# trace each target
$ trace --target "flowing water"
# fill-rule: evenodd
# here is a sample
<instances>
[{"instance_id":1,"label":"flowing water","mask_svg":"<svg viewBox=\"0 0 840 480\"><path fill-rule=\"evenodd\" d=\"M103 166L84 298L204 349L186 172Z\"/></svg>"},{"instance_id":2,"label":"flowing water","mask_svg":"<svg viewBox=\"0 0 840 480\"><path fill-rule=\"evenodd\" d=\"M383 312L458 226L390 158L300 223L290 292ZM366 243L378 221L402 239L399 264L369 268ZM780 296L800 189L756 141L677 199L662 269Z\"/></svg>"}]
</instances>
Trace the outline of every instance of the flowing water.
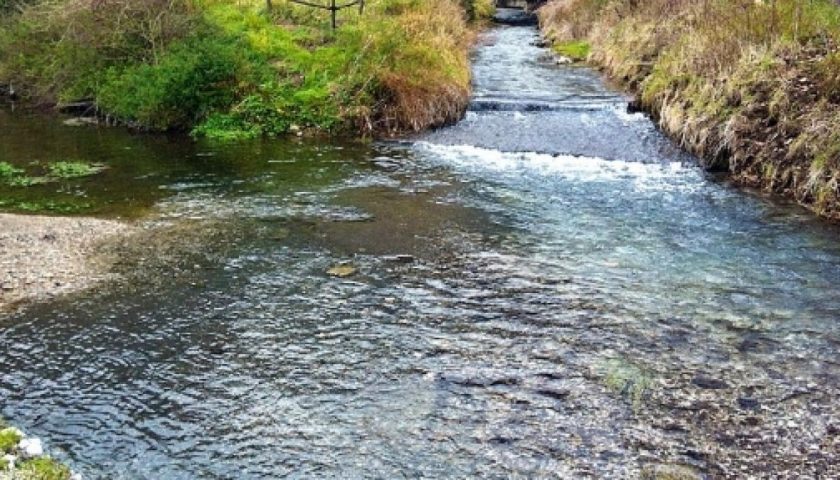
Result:
<instances>
[{"instance_id":1,"label":"flowing water","mask_svg":"<svg viewBox=\"0 0 840 480\"><path fill-rule=\"evenodd\" d=\"M527 27L501 27L487 32L474 58L475 100L463 122L409 141L369 145L275 140L220 147L171 137L134 136L117 130L70 129L37 117L1 116L0 153L28 168L66 155L110 165L101 176L28 190L6 188L2 194L19 202L51 195L90 214L139 218L148 228L142 239L120 246L122 282L31 306L0 319L0 414L45 441L51 452L91 479L500 477L635 478L644 470L678 468L713 477L831 477L839 474L840 231L797 208L738 191L708 176L661 135L644 115L627 113L627 99L586 68L556 65L546 50L533 46L537 31ZM325 270L341 262L355 265L358 274L342 279L328 276Z\"/></svg>"}]
</instances>

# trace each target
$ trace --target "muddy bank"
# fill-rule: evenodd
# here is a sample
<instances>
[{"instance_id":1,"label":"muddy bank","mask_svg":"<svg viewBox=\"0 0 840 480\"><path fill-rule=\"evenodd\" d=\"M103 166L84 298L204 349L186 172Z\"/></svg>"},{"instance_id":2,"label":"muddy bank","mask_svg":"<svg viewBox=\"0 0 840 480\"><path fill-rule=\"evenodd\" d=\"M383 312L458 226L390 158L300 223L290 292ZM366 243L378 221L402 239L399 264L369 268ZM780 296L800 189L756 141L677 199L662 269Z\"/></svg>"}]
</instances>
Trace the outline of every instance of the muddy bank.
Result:
<instances>
[{"instance_id":1,"label":"muddy bank","mask_svg":"<svg viewBox=\"0 0 840 480\"><path fill-rule=\"evenodd\" d=\"M0 214L0 311L6 310L23 301L42 299L61 294L85 289L107 278L111 267L117 259L112 250L104 248L105 244L126 236L134 230L132 226L118 221L87 218L77 218Z\"/></svg>"}]
</instances>

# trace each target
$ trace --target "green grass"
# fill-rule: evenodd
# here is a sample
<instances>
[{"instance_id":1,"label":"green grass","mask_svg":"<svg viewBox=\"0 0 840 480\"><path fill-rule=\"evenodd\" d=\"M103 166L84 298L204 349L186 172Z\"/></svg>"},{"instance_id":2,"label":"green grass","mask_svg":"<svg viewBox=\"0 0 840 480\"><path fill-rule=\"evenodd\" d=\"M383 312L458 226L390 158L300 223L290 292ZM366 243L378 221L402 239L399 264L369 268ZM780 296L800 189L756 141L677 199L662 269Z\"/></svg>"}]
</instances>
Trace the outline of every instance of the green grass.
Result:
<instances>
[{"instance_id":1,"label":"green grass","mask_svg":"<svg viewBox=\"0 0 840 480\"><path fill-rule=\"evenodd\" d=\"M576 41L561 42L553 45L553 50L559 54L568 57L573 60L578 61L586 60L591 50L590 44L586 41L580 40L574 40Z\"/></svg>"},{"instance_id":2,"label":"green grass","mask_svg":"<svg viewBox=\"0 0 840 480\"><path fill-rule=\"evenodd\" d=\"M468 48L470 35L465 22L465 9L482 19L493 12L489 0L467 0L463 6L455 0L370 0L363 16L353 8L340 12L340 27L333 33L323 12L278 0L272 12L265 12L265 1L177 0L170 2L138 2L119 0L105 3L99 16L69 1L57 1L27 8L0 26L0 81L13 81L27 97L41 101L69 101L92 97L101 112L132 126L151 130L188 129L196 136L230 140L288 133L294 124L305 131L340 132L419 128L450 120L463 110L469 86Z\"/></svg>"},{"instance_id":3,"label":"green grass","mask_svg":"<svg viewBox=\"0 0 840 480\"><path fill-rule=\"evenodd\" d=\"M0 453L10 453L16 446L20 441L22 437L15 429L11 428L5 428L0 431Z\"/></svg>"},{"instance_id":4,"label":"green grass","mask_svg":"<svg viewBox=\"0 0 840 480\"><path fill-rule=\"evenodd\" d=\"M67 466L61 464L48 456L22 461L17 468L17 473L21 480L66 480L70 478L71 472Z\"/></svg>"}]
</instances>

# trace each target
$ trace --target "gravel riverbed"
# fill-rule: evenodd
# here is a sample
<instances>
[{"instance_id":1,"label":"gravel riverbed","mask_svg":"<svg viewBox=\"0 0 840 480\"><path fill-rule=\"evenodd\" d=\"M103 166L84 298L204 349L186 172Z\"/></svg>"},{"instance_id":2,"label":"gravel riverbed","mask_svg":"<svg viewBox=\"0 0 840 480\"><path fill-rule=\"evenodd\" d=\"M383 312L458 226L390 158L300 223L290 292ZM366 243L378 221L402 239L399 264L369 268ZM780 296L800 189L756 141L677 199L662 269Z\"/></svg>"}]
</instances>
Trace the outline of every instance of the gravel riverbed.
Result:
<instances>
[{"instance_id":1,"label":"gravel riverbed","mask_svg":"<svg viewBox=\"0 0 840 480\"><path fill-rule=\"evenodd\" d=\"M134 227L120 221L77 217L61 217L0 214L0 311L7 310L24 301L44 298L87 288L109 276L110 267L117 259L111 250L102 248L105 244L129 234Z\"/></svg>"}]
</instances>

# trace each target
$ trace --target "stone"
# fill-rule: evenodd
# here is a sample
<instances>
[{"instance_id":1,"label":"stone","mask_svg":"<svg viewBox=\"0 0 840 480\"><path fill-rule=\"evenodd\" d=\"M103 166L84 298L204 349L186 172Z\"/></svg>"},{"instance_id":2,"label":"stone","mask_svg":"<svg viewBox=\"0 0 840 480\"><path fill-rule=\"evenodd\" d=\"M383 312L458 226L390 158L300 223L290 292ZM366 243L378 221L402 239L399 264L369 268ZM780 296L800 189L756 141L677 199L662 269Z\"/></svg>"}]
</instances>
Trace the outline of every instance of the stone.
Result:
<instances>
[{"instance_id":1,"label":"stone","mask_svg":"<svg viewBox=\"0 0 840 480\"><path fill-rule=\"evenodd\" d=\"M412 263L415 261L415 257L411 255L407 254L399 254L387 257L386 260L390 262L401 263Z\"/></svg>"},{"instance_id":2,"label":"stone","mask_svg":"<svg viewBox=\"0 0 840 480\"><path fill-rule=\"evenodd\" d=\"M642 469L640 478L646 480L699 480L703 478L696 470L688 466L669 464L662 464L658 465L647 465Z\"/></svg>"},{"instance_id":3,"label":"stone","mask_svg":"<svg viewBox=\"0 0 840 480\"><path fill-rule=\"evenodd\" d=\"M42 456L44 453L43 446L41 440L36 438L27 438L20 441L18 445L18 450L20 451L23 458L32 458Z\"/></svg>"},{"instance_id":4,"label":"stone","mask_svg":"<svg viewBox=\"0 0 840 480\"><path fill-rule=\"evenodd\" d=\"M342 278L348 277L353 275L357 272L356 268L350 265L339 265L329 268L326 273L331 276Z\"/></svg>"},{"instance_id":5,"label":"stone","mask_svg":"<svg viewBox=\"0 0 840 480\"><path fill-rule=\"evenodd\" d=\"M78 127L96 125L99 123L97 119L93 117L75 117L64 120L63 123L65 126Z\"/></svg>"},{"instance_id":6,"label":"stone","mask_svg":"<svg viewBox=\"0 0 840 480\"><path fill-rule=\"evenodd\" d=\"M757 399L746 397L739 397L737 400L739 407L744 410L757 410L760 405Z\"/></svg>"},{"instance_id":7,"label":"stone","mask_svg":"<svg viewBox=\"0 0 840 480\"><path fill-rule=\"evenodd\" d=\"M700 388L705 389L725 389L730 388L728 384L722 380L709 377L702 375L697 375L692 379L691 383Z\"/></svg>"}]
</instances>

